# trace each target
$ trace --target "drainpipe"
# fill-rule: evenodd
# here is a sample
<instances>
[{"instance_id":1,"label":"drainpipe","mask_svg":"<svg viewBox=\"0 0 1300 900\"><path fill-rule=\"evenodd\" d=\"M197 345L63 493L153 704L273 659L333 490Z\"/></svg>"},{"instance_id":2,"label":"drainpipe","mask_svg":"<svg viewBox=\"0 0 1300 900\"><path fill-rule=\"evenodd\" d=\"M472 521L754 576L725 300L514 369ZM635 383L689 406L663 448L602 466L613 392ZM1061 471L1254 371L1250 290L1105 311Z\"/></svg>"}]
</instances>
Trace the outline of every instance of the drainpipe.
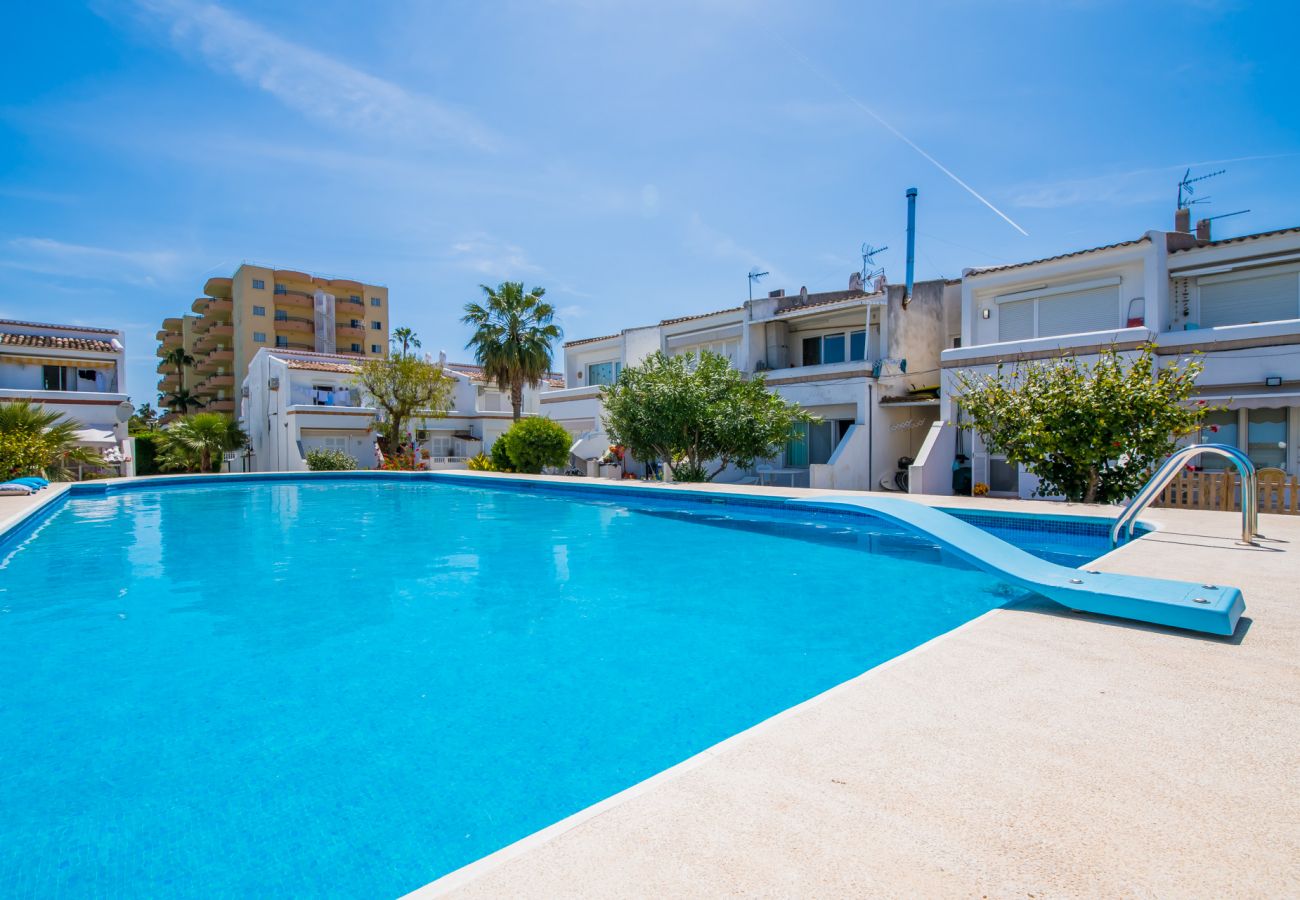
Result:
<instances>
[{"instance_id":1,"label":"drainpipe","mask_svg":"<svg viewBox=\"0 0 1300 900\"><path fill-rule=\"evenodd\" d=\"M906 272L905 289L902 304L905 308L911 299L914 277L915 235L915 221L917 190L914 186L906 190L907 206L907 223Z\"/></svg>"}]
</instances>

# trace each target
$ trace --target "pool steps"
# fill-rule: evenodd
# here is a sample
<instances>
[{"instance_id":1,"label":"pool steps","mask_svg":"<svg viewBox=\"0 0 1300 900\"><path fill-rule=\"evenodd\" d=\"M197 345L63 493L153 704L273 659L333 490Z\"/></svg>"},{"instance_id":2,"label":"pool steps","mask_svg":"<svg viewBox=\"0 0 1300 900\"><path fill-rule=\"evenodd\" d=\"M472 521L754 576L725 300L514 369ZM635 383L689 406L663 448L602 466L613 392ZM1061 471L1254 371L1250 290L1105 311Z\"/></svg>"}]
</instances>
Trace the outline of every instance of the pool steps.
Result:
<instances>
[{"instance_id":1,"label":"pool steps","mask_svg":"<svg viewBox=\"0 0 1300 900\"><path fill-rule=\"evenodd\" d=\"M787 506L812 509L855 509L927 535L949 551L974 566L1071 609L1218 635L1232 635L1245 606L1241 591L1234 587L1202 584L1070 568L1045 561L977 527L930 506L885 495L865 494L861 496L786 500Z\"/></svg>"}]
</instances>

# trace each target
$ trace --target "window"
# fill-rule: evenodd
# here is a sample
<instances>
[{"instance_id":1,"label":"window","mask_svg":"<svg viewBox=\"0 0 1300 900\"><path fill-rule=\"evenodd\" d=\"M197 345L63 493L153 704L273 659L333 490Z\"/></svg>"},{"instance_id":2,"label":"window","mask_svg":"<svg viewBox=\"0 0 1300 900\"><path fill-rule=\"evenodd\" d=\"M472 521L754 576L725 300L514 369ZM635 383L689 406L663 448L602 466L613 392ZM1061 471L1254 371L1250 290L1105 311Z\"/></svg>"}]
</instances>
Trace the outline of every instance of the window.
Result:
<instances>
[{"instance_id":1,"label":"window","mask_svg":"<svg viewBox=\"0 0 1300 900\"><path fill-rule=\"evenodd\" d=\"M381 299L378 297L373 297L373 295L370 299L370 305L373 307L381 307Z\"/></svg>"},{"instance_id":2,"label":"window","mask_svg":"<svg viewBox=\"0 0 1300 900\"><path fill-rule=\"evenodd\" d=\"M362 353L362 345L358 343L351 343L351 352L358 353Z\"/></svg>"},{"instance_id":3,"label":"window","mask_svg":"<svg viewBox=\"0 0 1300 900\"><path fill-rule=\"evenodd\" d=\"M1287 427L1287 408L1260 408L1247 410L1247 455L1257 468L1276 468L1285 470L1288 456Z\"/></svg>"},{"instance_id":4,"label":"window","mask_svg":"<svg viewBox=\"0 0 1300 900\"><path fill-rule=\"evenodd\" d=\"M288 321L288 315L286 311L280 310L275 311L274 320L280 322Z\"/></svg>"},{"instance_id":5,"label":"window","mask_svg":"<svg viewBox=\"0 0 1300 900\"><path fill-rule=\"evenodd\" d=\"M260 306L254 305L252 308L252 314L255 316L266 316L266 310L264 306Z\"/></svg>"},{"instance_id":6,"label":"window","mask_svg":"<svg viewBox=\"0 0 1300 900\"><path fill-rule=\"evenodd\" d=\"M377 344L371 344L371 353L378 354L382 352L381 346ZM355 345L358 351L360 350L360 345Z\"/></svg>"},{"instance_id":7,"label":"window","mask_svg":"<svg viewBox=\"0 0 1300 900\"><path fill-rule=\"evenodd\" d=\"M604 385L613 384L621 372L621 362L612 361L587 365L587 385Z\"/></svg>"},{"instance_id":8,"label":"window","mask_svg":"<svg viewBox=\"0 0 1300 900\"><path fill-rule=\"evenodd\" d=\"M252 279L252 285L253 289L258 290L265 290L265 284L264 280L260 279Z\"/></svg>"},{"instance_id":9,"label":"window","mask_svg":"<svg viewBox=\"0 0 1300 900\"><path fill-rule=\"evenodd\" d=\"M267 339L266 332L261 332L256 331L252 333L254 342L265 343Z\"/></svg>"},{"instance_id":10,"label":"window","mask_svg":"<svg viewBox=\"0 0 1300 900\"><path fill-rule=\"evenodd\" d=\"M281 348L286 348L289 344L287 337L281 336L277 336L275 340L275 346Z\"/></svg>"},{"instance_id":11,"label":"window","mask_svg":"<svg viewBox=\"0 0 1300 900\"><path fill-rule=\"evenodd\" d=\"M362 321L357 319L350 319L350 327L355 328L363 328L364 326Z\"/></svg>"},{"instance_id":12,"label":"window","mask_svg":"<svg viewBox=\"0 0 1300 900\"><path fill-rule=\"evenodd\" d=\"M836 435L837 423L828 420L814 423L802 423L796 428L800 437L787 442L785 451L786 465L795 468L802 468L812 464L824 464L828 462L837 443Z\"/></svg>"},{"instance_id":13,"label":"window","mask_svg":"<svg viewBox=\"0 0 1300 900\"><path fill-rule=\"evenodd\" d=\"M1120 279L1116 277L1038 290L1008 294L995 298L998 308L998 341L1026 340L1031 338L1095 332L1121 327L1120 314Z\"/></svg>"},{"instance_id":14,"label":"window","mask_svg":"<svg viewBox=\"0 0 1300 900\"><path fill-rule=\"evenodd\" d=\"M989 491L995 493L1019 493L1019 473L1017 465L1009 463L1004 457L989 457Z\"/></svg>"},{"instance_id":15,"label":"window","mask_svg":"<svg viewBox=\"0 0 1300 900\"><path fill-rule=\"evenodd\" d=\"M1200 327L1207 327L1293 319L1300 315L1300 272L1290 271L1277 274L1245 278L1230 275L1217 278L1203 278L1198 281L1200 304Z\"/></svg>"},{"instance_id":16,"label":"window","mask_svg":"<svg viewBox=\"0 0 1300 900\"><path fill-rule=\"evenodd\" d=\"M802 343L803 350L802 365L807 366L826 364L842 363L846 361L846 349L848 354L847 359L851 361L861 361L866 359L866 329L856 331L835 333L815 337L805 338Z\"/></svg>"},{"instance_id":17,"label":"window","mask_svg":"<svg viewBox=\"0 0 1300 900\"><path fill-rule=\"evenodd\" d=\"M825 364L841 363L845 361L845 334L825 335L822 340L822 359Z\"/></svg>"},{"instance_id":18,"label":"window","mask_svg":"<svg viewBox=\"0 0 1300 900\"><path fill-rule=\"evenodd\" d=\"M371 330L382 330L382 323L378 321L371 321Z\"/></svg>"},{"instance_id":19,"label":"window","mask_svg":"<svg viewBox=\"0 0 1300 900\"><path fill-rule=\"evenodd\" d=\"M865 360L866 356L866 329L850 332L850 360L857 361Z\"/></svg>"},{"instance_id":20,"label":"window","mask_svg":"<svg viewBox=\"0 0 1300 900\"><path fill-rule=\"evenodd\" d=\"M70 389L68 385L68 370L62 366L46 365L42 367L42 382L44 390L64 391Z\"/></svg>"},{"instance_id":21,"label":"window","mask_svg":"<svg viewBox=\"0 0 1300 900\"><path fill-rule=\"evenodd\" d=\"M287 286L281 283L277 283L274 285L274 289L273 293L277 295L282 295L287 294Z\"/></svg>"},{"instance_id":22,"label":"window","mask_svg":"<svg viewBox=\"0 0 1300 900\"><path fill-rule=\"evenodd\" d=\"M1199 441L1203 443L1219 443L1234 447L1238 446L1239 410L1218 410L1205 415ZM1207 471L1223 470L1232 464L1225 458L1215 455L1205 454L1200 457L1199 464Z\"/></svg>"}]
</instances>

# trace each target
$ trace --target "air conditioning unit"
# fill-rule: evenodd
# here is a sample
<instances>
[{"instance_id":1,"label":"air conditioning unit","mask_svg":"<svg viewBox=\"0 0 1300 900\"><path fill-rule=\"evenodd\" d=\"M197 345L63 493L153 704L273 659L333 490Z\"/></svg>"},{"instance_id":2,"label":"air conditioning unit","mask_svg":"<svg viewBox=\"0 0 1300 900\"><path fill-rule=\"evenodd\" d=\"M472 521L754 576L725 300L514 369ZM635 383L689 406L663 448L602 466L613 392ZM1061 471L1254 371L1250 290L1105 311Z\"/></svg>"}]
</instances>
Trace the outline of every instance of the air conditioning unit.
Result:
<instances>
[{"instance_id":1,"label":"air conditioning unit","mask_svg":"<svg viewBox=\"0 0 1300 900\"><path fill-rule=\"evenodd\" d=\"M278 390L280 386L280 381L279 377L270 377L268 384L270 390Z\"/></svg>"},{"instance_id":2,"label":"air conditioning unit","mask_svg":"<svg viewBox=\"0 0 1300 900\"><path fill-rule=\"evenodd\" d=\"M249 387L246 385L241 387L241 397L246 398L250 397L250 392Z\"/></svg>"}]
</instances>

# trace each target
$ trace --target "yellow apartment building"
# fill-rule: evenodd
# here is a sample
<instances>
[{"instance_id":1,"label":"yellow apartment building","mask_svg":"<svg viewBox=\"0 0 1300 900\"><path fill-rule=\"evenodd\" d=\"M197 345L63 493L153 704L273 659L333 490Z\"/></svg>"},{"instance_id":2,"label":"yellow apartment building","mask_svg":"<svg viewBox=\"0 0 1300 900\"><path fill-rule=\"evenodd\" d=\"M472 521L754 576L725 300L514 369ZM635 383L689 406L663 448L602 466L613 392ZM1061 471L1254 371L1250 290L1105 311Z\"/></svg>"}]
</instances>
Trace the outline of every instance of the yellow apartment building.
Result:
<instances>
[{"instance_id":1,"label":"yellow apartment building","mask_svg":"<svg viewBox=\"0 0 1300 900\"><path fill-rule=\"evenodd\" d=\"M190 314L165 319L157 335L160 402L166 407L168 397L183 384L204 405L203 409L235 414L238 408L237 394L253 357L263 347L369 357L387 357L389 335L388 288L349 279L332 279L296 271L242 264L232 277L212 277L204 284L204 295L193 302ZM195 361L180 372L165 359L174 348L182 346Z\"/></svg>"}]
</instances>

